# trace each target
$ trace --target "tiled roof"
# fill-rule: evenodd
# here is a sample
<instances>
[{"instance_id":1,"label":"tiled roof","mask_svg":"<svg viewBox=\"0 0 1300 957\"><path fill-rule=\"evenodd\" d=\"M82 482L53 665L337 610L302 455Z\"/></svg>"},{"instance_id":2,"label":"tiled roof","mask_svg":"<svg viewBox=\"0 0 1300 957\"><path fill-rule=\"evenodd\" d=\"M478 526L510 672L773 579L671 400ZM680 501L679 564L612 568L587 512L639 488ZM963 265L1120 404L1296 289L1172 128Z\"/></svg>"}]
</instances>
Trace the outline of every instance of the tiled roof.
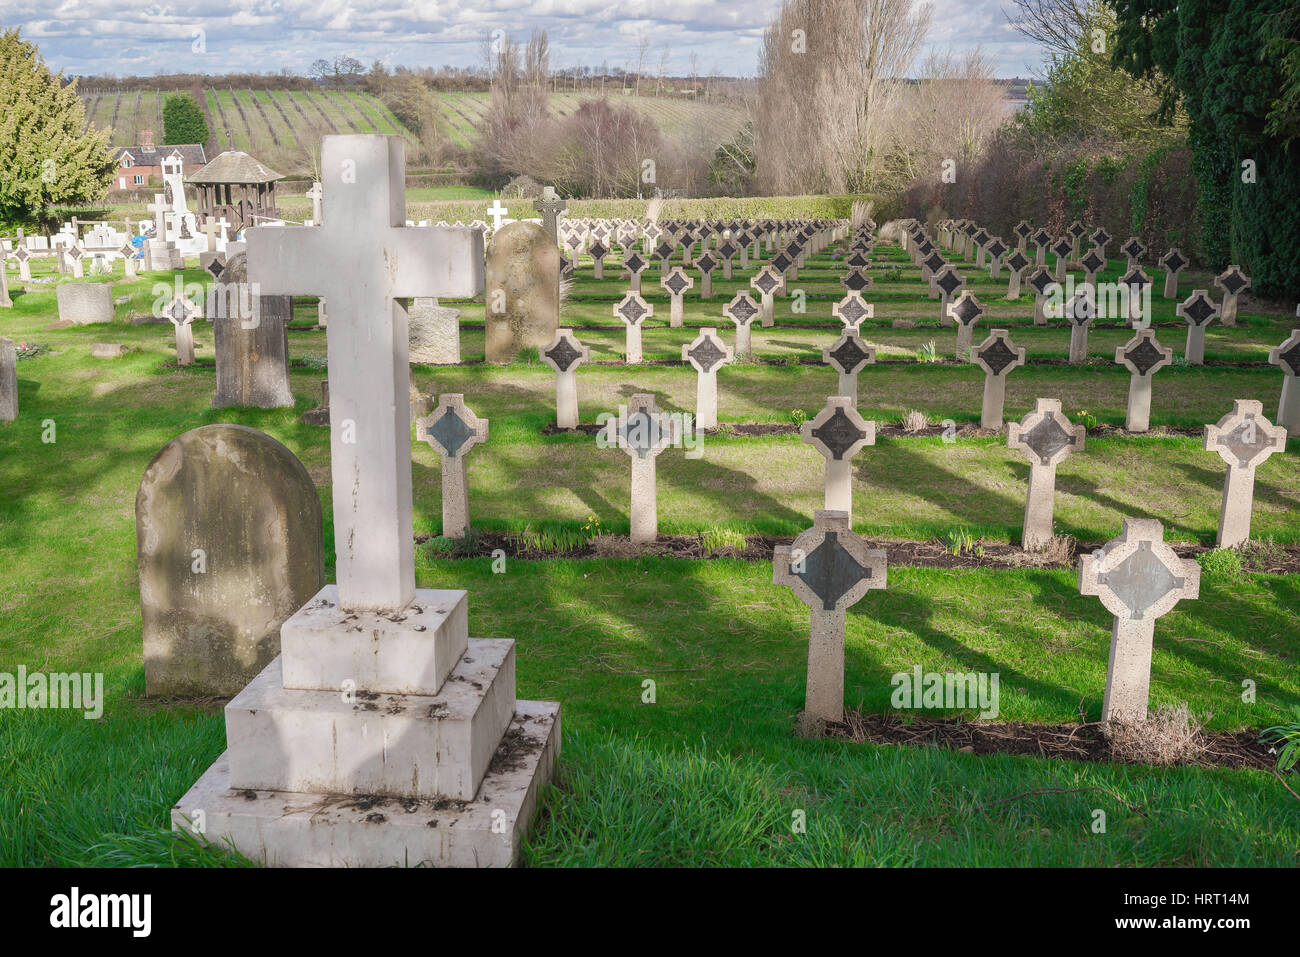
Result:
<instances>
[{"instance_id":1,"label":"tiled roof","mask_svg":"<svg viewBox=\"0 0 1300 957\"><path fill-rule=\"evenodd\" d=\"M283 175L272 170L250 155L241 151L227 151L220 154L194 175L186 177L186 182L193 183L263 184L283 179Z\"/></svg>"},{"instance_id":2,"label":"tiled roof","mask_svg":"<svg viewBox=\"0 0 1300 957\"><path fill-rule=\"evenodd\" d=\"M137 144L119 149L117 153L117 161L120 166L124 157L129 155L132 165L161 166L164 159L175 153L180 155L186 170L206 166L207 160L203 145L194 144L157 146L151 150L147 150L142 146Z\"/></svg>"}]
</instances>

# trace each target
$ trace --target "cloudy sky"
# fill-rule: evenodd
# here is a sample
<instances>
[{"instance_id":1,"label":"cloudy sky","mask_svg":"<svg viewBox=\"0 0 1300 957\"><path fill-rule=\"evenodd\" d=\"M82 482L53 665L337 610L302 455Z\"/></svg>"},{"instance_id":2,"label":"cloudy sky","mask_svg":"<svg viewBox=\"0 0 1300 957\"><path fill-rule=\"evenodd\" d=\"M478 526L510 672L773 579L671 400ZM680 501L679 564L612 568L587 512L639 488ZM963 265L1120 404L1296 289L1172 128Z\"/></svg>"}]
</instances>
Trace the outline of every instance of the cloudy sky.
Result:
<instances>
[{"instance_id":1,"label":"cloudy sky","mask_svg":"<svg viewBox=\"0 0 1300 957\"><path fill-rule=\"evenodd\" d=\"M656 72L661 48L668 51L667 72L686 73L692 52L698 55L700 72L750 76L755 70L759 39L780 0L369 0L145 0L137 5L119 0L0 0L0 26L21 26L24 37L37 43L51 66L71 74L151 74L161 72L306 71L314 59L348 54L368 64L378 59L391 66L477 66L481 60L481 37L501 29L522 40L539 25L549 32L553 67L608 64L635 71L638 39L648 31L655 45L645 71ZM936 0L929 46L961 52L979 44L995 60L998 76L1032 76L1040 67L1039 51L1008 27L1004 0Z\"/></svg>"}]
</instances>

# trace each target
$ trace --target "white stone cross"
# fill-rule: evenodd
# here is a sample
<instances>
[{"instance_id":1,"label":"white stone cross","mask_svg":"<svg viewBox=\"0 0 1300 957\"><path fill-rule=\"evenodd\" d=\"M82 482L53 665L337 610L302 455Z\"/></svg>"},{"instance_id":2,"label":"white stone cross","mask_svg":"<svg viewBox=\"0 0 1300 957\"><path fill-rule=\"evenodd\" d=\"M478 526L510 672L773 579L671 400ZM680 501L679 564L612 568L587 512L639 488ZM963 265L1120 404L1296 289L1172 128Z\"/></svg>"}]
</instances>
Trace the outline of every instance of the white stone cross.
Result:
<instances>
[{"instance_id":1,"label":"white stone cross","mask_svg":"<svg viewBox=\"0 0 1300 957\"><path fill-rule=\"evenodd\" d=\"M971 360L980 366L986 374L983 394L981 414L981 428L997 430L1002 429L1007 373L1025 363L1025 348L1013 346L1009 338L1009 331L1005 329L992 329L989 337L971 351Z\"/></svg>"},{"instance_id":2,"label":"white stone cross","mask_svg":"<svg viewBox=\"0 0 1300 957\"><path fill-rule=\"evenodd\" d=\"M1131 432L1148 432L1152 392L1152 375L1172 361L1172 348L1160 346L1153 329L1147 328L1139 331L1131 341L1117 348L1115 361L1127 367L1131 373L1125 429Z\"/></svg>"},{"instance_id":3,"label":"white stone cross","mask_svg":"<svg viewBox=\"0 0 1300 957\"><path fill-rule=\"evenodd\" d=\"M638 293L629 291L613 308L614 317L622 320L626 327L625 363L636 364L642 362L642 343L641 326L645 319L654 317L653 307L644 300Z\"/></svg>"},{"instance_id":4,"label":"white stone cross","mask_svg":"<svg viewBox=\"0 0 1300 957\"><path fill-rule=\"evenodd\" d=\"M321 224L323 221L322 202L323 196L322 184L318 181L312 183L312 186L306 191L305 195L312 203L312 219L315 224Z\"/></svg>"},{"instance_id":5,"label":"white stone cross","mask_svg":"<svg viewBox=\"0 0 1300 957\"><path fill-rule=\"evenodd\" d=\"M494 231L500 228L502 224L502 220L508 215L509 209L501 206L500 200L498 197L487 210L487 214L493 219L493 229Z\"/></svg>"},{"instance_id":6,"label":"white stone cross","mask_svg":"<svg viewBox=\"0 0 1300 957\"><path fill-rule=\"evenodd\" d=\"M1203 365L1206 329L1220 315L1219 307L1215 304L1206 291L1198 289L1176 307L1176 314L1188 323L1188 334L1185 353L1188 363L1194 365Z\"/></svg>"},{"instance_id":7,"label":"white stone cross","mask_svg":"<svg viewBox=\"0 0 1300 957\"><path fill-rule=\"evenodd\" d=\"M1025 416L1019 423L1008 423L1008 448L1019 449L1029 460L1031 465L1022 536L1022 549L1042 549L1051 541L1053 531L1054 491L1057 465L1070 455L1084 448L1086 426L1072 424L1061 412L1061 400L1038 398L1034 411Z\"/></svg>"},{"instance_id":8,"label":"white stone cross","mask_svg":"<svg viewBox=\"0 0 1300 957\"><path fill-rule=\"evenodd\" d=\"M682 327L683 322L683 294L694 286L694 279L688 275L681 266L674 266L660 279L660 285L670 293L670 312L669 327L674 328Z\"/></svg>"},{"instance_id":9,"label":"white stone cross","mask_svg":"<svg viewBox=\"0 0 1300 957\"><path fill-rule=\"evenodd\" d=\"M854 291L849 291L844 298L832 305L832 315L841 321L847 329L857 329L863 320L874 318L874 304L866 302L860 292Z\"/></svg>"},{"instance_id":10,"label":"white stone cross","mask_svg":"<svg viewBox=\"0 0 1300 957\"><path fill-rule=\"evenodd\" d=\"M843 722L844 645L847 609L857 603L868 590L887 587L887 558L885 550L868 548L865 541L852 531L849 513L841 510L817 510L812 527L798 536L791 545L777 546L774 553L774 584L790 587L809 608L811 623L805 707L799 721L801 735L816 735L820 722Z\"/></svg>"},{"instance_id":11,"label":"white stone cross","mask_svg":"<svg viewBox=\"0 0 1300 957\"><path fill-rule=\"evenodd\" d=\"M403 300L415 297L471 298L484 292L482 236L475 229L404 229L405 149L399 136L343 135L322 138L322 185L332 213L329 223L311 227L257 227L246 230L248 278L265 295L315 295L328 299L331 317L327 337L331 391L331 457L339 603L345 610L400 611L414 598L413 531L407 312Z\"/></svg>"},{"instance_id":12,"label":"white stone cross","mask_svg":"<svg viewBox=\"0 0 1300 957\"><path fill-rule=\"evenodd\" d=\"M209 218L199 230L207 237L207 251L212 252L217 252L219 248L218 242L218 238L224 235L224 229L223 222Z\"/></svg>"},{"instance_id":13,"label":"white stone cross","mask_svg":"<svg viewBox=\"0 0 1300 957\"><path fill-rule=\"evenodd\" d=\"M1237 264L1232 264L1222 273L1215 277L1214 284L1224 291L1224 295L1221 311L1222 323L1226 326L1235 326L1238 302L1238 295L1250 286L1252 281Z\"/></svg>"},{"instance_id":14,"label":"white stone cross","mask_svg":"<svg viewBox=\"0 0 1300 957\"><path fill-rule=\"evenodd\" d=\"M1300 376L1300 329L1296 329L1280 346L1270 350L1269 363L1280 367L1284 374L1284 380L1277 415L1277 422L1294 434L1300 435L1300 388L1297 384L1297 376ZM1296 314L1300 317L1300 306Z\"/></svg>"},{"instance_id":15,"label":"white stone cross","mask_svg":"<svg viewBox=\"0 0 1300 957\"><path fill-rule=\"evenodd\" d=\"M682 359L690 364L697 372L696 427L702 429L717 428L717 372L720 367L734 360L734 351L723 343L715 328L702 328L699 335L691 342L682 346Z\"/></svg>"},{"instance_id":16,"label":"white stone cross","mask_svg":"<svg viewBox=\"0 0 1300 957\"><path fill-rule=\"evenodd\" d=\"M146 207L148 211L154 214L155 232L152 238L160 242L166 240L165 214L168 210L165 194L154 194L154 202Z\"/></svg>"},{"instance_id":17,"label":"white stone cross","mask_svg":"<svg viewBox=\"0 0 1300 957\"><path fill-rule=\"evenodd\" d=\"M987 313L987 309L970 290L965 290L947 307L947 314L957 325L956 349L955 355L959 362L969 361L974 326Z\"/></svg>"},{"instance_id":18,"label":"white stone cross","mask_svg":"<svg viewBox=\"0 0 1300 957\"><path fill-rule=\"evenodd\" d=\"M1080 558L1078 582L1081 594L1098 596L1114 618L1105 692L1102 709L1102 721L1143 722L1147 716L1155 620L1169 611L1179 600L1199 598L1200 566L1194 559L1182 560L1163 540L1163 526L1156 520L1124 519L1122 534L1095 552Z\"/></svg>"},{"instance_id":19,"label":"white stone cross","mask_svg":"<svg viewBox=\"0 0 1300 957\"><path fill-rule=\"evenodd\" d=\"M617 446L627 453L631 460L630 529L632 543L653 542L657 537L657 457L678 438L677 420L660 411L652 394L635 394L630 398L628 406L621 408L619 416L609 418L605 428L604 447Z\"/></svg>"},{"instance_id":20,"label":"white stone cross","mask_svg":"<svg viewBox=\"0 0 1300 957\"><path fill-rule=\"evenodd\" d=\"M184 295L176 294L159 314L174 324L178 366L184 367L194 364L194 346L191 323L202 315L200 307Z\"/></svg>"},{"instance_id":21,"label":"white stone cross","mask_svg":"<svg viewBox=\"0 0 1300 957\"><path fill-rule=\"evenodd\" d=\"M469 529L469 514L467 460L469 451L477 444L487 441L489 434L489 421L476 416L465 404L462 394L442 394L437 406L430 414L416 420L416 435L431 446L442 458L442 535L454 539L464 538Z\"/></svg>"},{"instance_id":22,"label":"white stone cross","mask_svg":"<svg viewBox=\"0 0 1300 957\"><path fill-rule=\"evenodd\" d=\"M555 339L541 350L541 357L557 374L556 386L557 404L557 427L563 429L576 429L579 421L579 413L577 397L576 371L579 366L590 361L590 348L580 343L574 335L572 329L559 328Z\"/></svg>"},{"instance_id":23,"label":"white stone cross","mask_svg":"<svg viewBox=\"0 0 1300 957\"><path fill-rule=\"evenodd\" d=\"M817 449L826 459L824 508L852 514L852 485L851 460L862 447L876 444L876 422L862 419L849 396L828 396L826 407L815 417L802 423L801 440Z\"/></svg>"},{"instance_id":24,"label":"white stone cross","mask_svg":"<svg viewBox=\"0 0 1300 957\"><path fill-rule=\"evenodd\" d=\"M752 354L751 324L754 318L761 313L760 307L755 304L749 294L743 291L738 293L722 310L725 316L736 325L736 344L734 352L735 356L748 357Z\"/></svg>"},{"instance_id":25,"label":"white stone cross","mask_svg":"<svg viewBox=\"0 0 1300 957\"><path fill-rule=\"evenodd\" d=\"M876 349L865 343L858 335L856 326L848 326L837 340L823 350L823 361L832 366L839 374L837 395L848 396L852 400L852 404L856 409L858 392L858 375L863 367L876 361Z\"/></svg>"},{"instance_id":26,"label":"white stone cross","mask_svg":"<svg viewBox=\"0 0 1300 957\"><path fill-rule=\"evenodd\" d=\"M1216 543L1219 548L1233 548L1249 540L1256 468L1276 452L1285 452L1288 432L1284 427L1270 423L1263 415L1262 402L1255 400L1235 400L1233 412L1221 418L1217 424L1205 425L1204 450L1217 452L1227 465Z\"/></svg>"}]
</instances>

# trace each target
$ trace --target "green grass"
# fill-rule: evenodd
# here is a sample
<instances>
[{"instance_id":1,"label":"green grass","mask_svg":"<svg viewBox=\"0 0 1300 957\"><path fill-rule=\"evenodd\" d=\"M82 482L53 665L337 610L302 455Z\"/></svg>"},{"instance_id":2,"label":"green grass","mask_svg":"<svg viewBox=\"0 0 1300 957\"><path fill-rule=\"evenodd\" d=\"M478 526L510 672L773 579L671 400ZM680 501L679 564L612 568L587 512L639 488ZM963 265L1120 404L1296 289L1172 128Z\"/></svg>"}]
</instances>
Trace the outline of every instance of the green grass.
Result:
<instances>
[{"instance_id":1,"label":"green grass","mask_svg":"<svg viewBox=\"0 0 1300 957\"><path fill-rule=\"evenodd\" d=\"M440 536L440 468L430 448L413 445L416 533L432 537L415 553L420 586L468 588L472 635L517 639L519 696L563 702L564 747L558 780L526 849L527 864L1247 865L1295 866L1300 834L1294 801L1271 775L1253 771L1096 765L796 739L791 732L803 699L808 613L788 590L773 587L771 565L738 561L510 559L503 573ZM54 290L33 284L3 316L5 335L47 348L18 364L20 417L0 429L0 669L104 672L109 701L99 722L61 713L0 711L0 866L237 863L176 840L164 830L169 808L225 746L220 713L145 700L134 520L134 492L149 460L172 437L205 423L234 422L264 430L298 454L321 491L329 572L333 570L327 430L301 425L297 416L319 403L323 333L290 331L295 409L209 409L214 383L211 327L198 325L198 365L177 371L170 327L125 323L155 298L155 274L123 287L114 325L53 330ZM872 592L847 616L846 704L871 712L888 711L892 673L909 670L998 672L1002 720L1063 723L1099 717L1111 622L1097 599L1081 597L1070 569L941 570L894 565L885 590ZM423 392L462 392L492 432L469 460L471 516L477 532L518 532L535 555L575 549L598 533L627 532L628 457L581 435L541 436L554 411L554 376L543 364L524 363L415 369ZM1233 552L1204 554L1201 598L1182 603L1156 625L1151 704L1186 702L1217 731L1282 724L1300 697L1299 576L1249 573ZM866 535L974 544L1017 539L1029 466L998 438L882 437L855 460L854 527ZM754 438L708 437L699 460L670 449L658 459L660 530L697 536L709 548L738 547L744 534L795 535L822 504L822 459L792 436ZM1112 538L1126 515L1162 519L1167 539L1213 543L1224 465L1189 435L1093 437L1057 469L1056 526L1088 542ZM952 330L888 328L894 310L938 313L912 280L876 297L878 324L866 336L900 362L866 369L859 384L861 413L886 423L912 408L965 425L976 422L982 376L970 366L913 361L923 341L947 342ZM1239 328L1215 331L1206 356L1246 364L1160 371L1151 421L1155 427L1211 423L1243 397L1275 409L1282 376L1261 357L1287 334L1281 318L1250 311ZM1075 368L1032 361L1064 354L1066 331L1028 327L1024 301L1000 315L1032 358L1008 380L1007 418L1025 415L1039 395L1061 397L1069 416L1086 407L1103 424L1121 423L1128 377L1105 357L1127 333L1105 327L1094 332L1095 363ZM587 365L578 373L583 420L647 390L669 411L694 408L695 374L680 364L680 347L704 324L723 326L716 303L688 299L684 330L653 320L644 333L647 355L673 365ZM822 366L752 364L719 373L723 422L790 422L791 409L818 410L835 375ZM1300 472L1294 442L1257 472L1254 535L1296 543ZM815 357L829 340L830 277L802 317L780 302L776 328L754 332L760 356ZM617 357L623 336L610 311L617 282L580 279L564 319L601 325L577 331L598 361ZM481 305L463 304L465 357L482 356ZM89 345L123 341L135 349L121 360L91 360ZM1107 834L1089 831L1095 808L1108 812ZM794 811L807 813L807 834L790 832ZM807 275L839 274L826 256ZM307 326L315 308L306 300L294 310ZM642 703L645 680L655 681L655 704ZM1242 701L1243 681L1254 682L1256 700Z\"/></svg>"}]
</instances>

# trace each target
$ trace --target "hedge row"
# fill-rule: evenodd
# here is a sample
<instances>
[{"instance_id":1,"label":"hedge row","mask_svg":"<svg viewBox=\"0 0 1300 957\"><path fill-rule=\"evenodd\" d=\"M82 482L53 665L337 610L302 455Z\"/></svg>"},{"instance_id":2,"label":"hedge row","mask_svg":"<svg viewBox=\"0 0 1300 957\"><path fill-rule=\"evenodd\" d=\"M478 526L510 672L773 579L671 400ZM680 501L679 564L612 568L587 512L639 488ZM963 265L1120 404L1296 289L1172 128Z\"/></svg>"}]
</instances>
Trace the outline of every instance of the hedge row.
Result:
<instances>
[{"instance_id":1,"label":"hedge row","mask_svg":"<svg viewBox=\"0 0 1300 957\"><path fill-rule=\"evenodd\" d=\"M665 200L660 215L661 219L737 218L772 219L826 218L848 219L854 201L870 198L862 195L806 195L808 196L674 199ZM473 201L449 201L408 203L408 217L418 220L464 222L486 218L487 203ZM645 216L647 201L631 199L573 200L568 203L569 218L640 218ZM536 218L531 199L506 199L501 202L519 218ZM884 221L878 210L874 218Z\"/></svg>"}]
</instances>

